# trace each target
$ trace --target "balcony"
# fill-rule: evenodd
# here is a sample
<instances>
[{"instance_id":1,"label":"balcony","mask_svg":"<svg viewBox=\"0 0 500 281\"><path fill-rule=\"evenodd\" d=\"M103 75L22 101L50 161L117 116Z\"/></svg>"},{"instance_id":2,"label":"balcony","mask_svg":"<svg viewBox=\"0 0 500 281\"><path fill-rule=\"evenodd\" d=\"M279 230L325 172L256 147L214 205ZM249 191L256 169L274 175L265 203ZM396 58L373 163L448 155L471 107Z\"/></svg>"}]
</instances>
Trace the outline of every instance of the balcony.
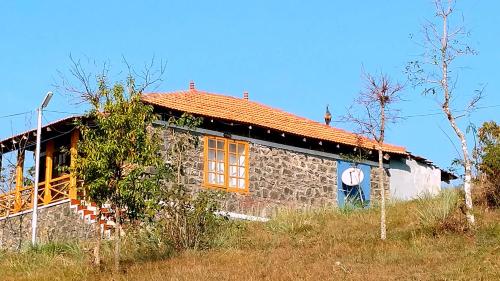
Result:
<instances>
[{"instance_id":1,"label":"balcony","mask_svg":"<svg viewBox=\"0 0 500 281\"><path fill-rule=\"evenodd\" d=\"M18 160L9 166L13 169L7 173L13 178L11 183L5 187L8 191L4 193L0 194L0 218L31 210L33 206L35 196L39 206L47 205L69 199L77 199L77 190L81 186L81 182L78 182L75 175L69 172L75 168L77 153L77 145L79 137L79 131L75 128L73 120L69 118L49 125L43 128L45 131L42 135L39 174L38 194L34 195L34 186L25 183L34 181L26 179L25 162L26 152L35 150L35 140L36 136L35 131L29 131L2 141L0 141L0 165L2 162L2 155L12 152L17 152L17 159L15 154L9 154Z\"/></svg>"},{"instance_id":2,"label":"balcony","mask_svg":"<svg viewBox=\"0 0 500 281\"><path fill-rule=\"evenodd\" d=\"M38 205L41 206L69 199L71 199L70 194L72 194L71 189L76 189L76 186L72 186L72 182L70 174L66 174L59 177L52 179L48 182L43 182L39 183L38 194L37 196L38 200ZM15 214L21 212L33 209L33 201L34 185L29 186L24 186L15 190L0 195L0 218Z\"/></svg>"}]
</instances>

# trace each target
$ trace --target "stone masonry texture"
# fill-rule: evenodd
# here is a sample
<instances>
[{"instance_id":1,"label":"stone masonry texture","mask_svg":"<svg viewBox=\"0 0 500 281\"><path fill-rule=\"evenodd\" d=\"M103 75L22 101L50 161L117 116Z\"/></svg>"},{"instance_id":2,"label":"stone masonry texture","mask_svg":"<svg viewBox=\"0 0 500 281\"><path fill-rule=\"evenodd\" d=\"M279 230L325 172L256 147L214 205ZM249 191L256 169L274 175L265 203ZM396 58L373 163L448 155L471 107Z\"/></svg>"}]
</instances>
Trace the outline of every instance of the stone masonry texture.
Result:
<instances>
[{"instance_id":1,"label":"stone masonry texture","mask_svg":"<svg viewBox=\"0 0 500 281\"><path fill-rule=\"evenodd\" d=\"M75 241L89 239L94 236L94 226L84 222L74 210L70 209L70 203L66 202L61 204L43 208L38 211L38 242L43 244L50 242L60 242ZM18 250L31 244L31 228L32 212L0 219L0 249Z\"/></svg>"},{"instance_id":2,"label":"stone masonry texture","mask_svg":"<svg viewBox=\"0 0 500 281\"><path fill-rule=\"evenodd\" d=\"M305 208L327 206L337 206L337 161L332 159L309 155L279 148L270 147L249 142L249 193L228 192L222 203L223 211L235 212L250 215L268 217L272 215L280 208ZM183 180L190 190L203 189L203 146L204 136L197 136L199 143L197 147L186 153ZM166 129L164 133L165 150L169 149L169 140L172 135L170 129Z\"/></svg>"},{"instance_id":3,"label":"stone masonry texture","mask_svg":"<svg viewBox=\"0 0 500 281\"><path fill-rule=\"evenodd\" d=\"M381 197L381 190L379 186L379 174L378 167L371 167L370 175L371 185L371 198L376 199L375 203L376 202L378 202ZM386 199L390 199L390 183L389 176L386 169L384 169L384 173L383 182L385 193L385 197Z\"/></svg>"}]
</instances>

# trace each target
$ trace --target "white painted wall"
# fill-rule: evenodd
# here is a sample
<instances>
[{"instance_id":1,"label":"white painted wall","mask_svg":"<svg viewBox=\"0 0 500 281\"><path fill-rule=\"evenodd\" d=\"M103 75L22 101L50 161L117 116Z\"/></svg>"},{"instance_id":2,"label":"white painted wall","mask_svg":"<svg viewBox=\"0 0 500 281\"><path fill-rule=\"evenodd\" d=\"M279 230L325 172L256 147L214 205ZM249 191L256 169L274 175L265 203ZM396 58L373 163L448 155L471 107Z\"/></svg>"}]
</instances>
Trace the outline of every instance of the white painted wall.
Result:
<instances>
[{"instance_id":1,"label":"white painted wall","mask_svg":"<svg viewBox=\"0 0 500 281\"><path fill-rule=\"evenodd\" d=\"M392 199L407 200L413 199L424 194L429 194L434 195L438 194L441 189L441 173L440 169L418 162L413 159L398 159L392 160L391 158L389 171L390 173L390 191Z\"/></svg>"}]
</instances>

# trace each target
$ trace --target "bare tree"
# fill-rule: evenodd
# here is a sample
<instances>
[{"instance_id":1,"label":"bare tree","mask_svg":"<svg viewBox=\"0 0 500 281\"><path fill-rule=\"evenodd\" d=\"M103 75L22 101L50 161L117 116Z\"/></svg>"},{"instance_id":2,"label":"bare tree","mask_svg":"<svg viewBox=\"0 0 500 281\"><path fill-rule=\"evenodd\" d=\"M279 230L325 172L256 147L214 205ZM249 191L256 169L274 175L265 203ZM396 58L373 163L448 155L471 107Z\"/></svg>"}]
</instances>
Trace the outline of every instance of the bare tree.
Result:
<instances>
[{"instance_id":1,"label":"bare tree","mask_svg":"<svg viewBox=\"0 0 500 281\"><path fill-rule=\"evenodd\" d=\"M463 26L450 27L450 19L453 14L456 1L452 0L443 1L439 0L434 0L437 22L428 21L423 27L424 40L422 46L424 48L423 61L411 61L407 67L407 73L414 86L424 86L423 94L431 94L435 96L439 105L461 144L462 156L462 162L464 169L464 188L465 194L466 216L469 225L474 225L475 221L473 213L473 206L471 192L472 170L472 166L465 134L462 131L457 123L457 119L469 114L475 109L477 104L482 98L483 89L477 90L465 110L453 110L451 104L457 97L456 92L456 88L458 77L454 75L452 67L458 57L466 55L476 54L472 48L463 42L465 38L469 35ZM457 115L458 111L463 114Z\"/></svg>"},{"instance_id":2,"label":"bare tree","mask_svg":"<svg viewBox=\"0 0 500 281\"><path fill-rule=\"evenodd\" d=\"M97 84L94 82L99 78L107 78L110 74L110 62L106 61L99 63L89 58L83 60L74 58L70 53L69 57L71 64L69 71L69 77L66 76L65 71L58 71L59 76L59 80L52 85L58 90L56 91L66 94L78 104L88 104L95 106L99 104L100 100L98 93ZM153 90L160 85L163 80L166 69L166 62L160 60L159 65L154 56L149 62L145 62L142 68L138 70L131 66L124 56L122 62L127 71L127 77L131 77L140 81L135 81L137 89L133 89L142 94L146 89ZM98 70L94 72L90 70Z\"/></svg>"},{"instance_id":3,"label":"bare tree","mask_svg":"<svg viewBox=\"0 0 500 281\"><path fill-rule=\"evenodd\" d=\"M355 105L351 106L347 114L344 118L345 121L356 124L361 134L374 139L377 143L376 147L378 152L378 186L380 190L380 203L381 213L380 236L382 240L386 240L386 215L385 204L386 198L384 182L385 172L383 166L384 153L383 146L385 138L385 132L388 124L396 122L397 118L398 110L390 107L401 100L400 96L403 86L398 83L392 84L387 75L381 74L378 78L364 72L364 78L366 82L365 88L354 101Z\"/></svg>"}]
</instances>

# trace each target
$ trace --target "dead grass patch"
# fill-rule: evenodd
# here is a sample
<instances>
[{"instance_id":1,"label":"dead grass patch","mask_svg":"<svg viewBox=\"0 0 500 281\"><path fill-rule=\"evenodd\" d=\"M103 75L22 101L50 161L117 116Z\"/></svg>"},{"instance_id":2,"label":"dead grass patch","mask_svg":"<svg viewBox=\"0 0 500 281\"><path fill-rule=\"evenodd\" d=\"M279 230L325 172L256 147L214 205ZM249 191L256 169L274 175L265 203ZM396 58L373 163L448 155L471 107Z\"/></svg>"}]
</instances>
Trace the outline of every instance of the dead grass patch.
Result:
<instances>
[{"instance_id":1,"label":"dead grass patch","mask_svg":"<svg viewBox=\"0 0 500 281\"><path fill-rule=\"evenodd\" d=\"M467 234L449 231L435 235L423 230L415 212L419 202L391 204L388 209L388 241L379 241L379 213L375 208L344 213L326 209L309 212L286 211L269 223L240 223L221 232L218 237L219 241L215 249L199 251L187 251L167 259L131 263L123 274L116 275L109 272L97 273L88 269L86 262L79 264L71 256L64 266L60 260L45 260L37 271L33 267L21 273L16 273L17 266L13 266L2 257L0 264L0 275L7 276L6 280L215 280L360 280L368 281L375 280L497 280L500 275L500 210L477 210L478 227ZM28 261L19 261L20 265Z\"/></svg>"}]
</instances>

